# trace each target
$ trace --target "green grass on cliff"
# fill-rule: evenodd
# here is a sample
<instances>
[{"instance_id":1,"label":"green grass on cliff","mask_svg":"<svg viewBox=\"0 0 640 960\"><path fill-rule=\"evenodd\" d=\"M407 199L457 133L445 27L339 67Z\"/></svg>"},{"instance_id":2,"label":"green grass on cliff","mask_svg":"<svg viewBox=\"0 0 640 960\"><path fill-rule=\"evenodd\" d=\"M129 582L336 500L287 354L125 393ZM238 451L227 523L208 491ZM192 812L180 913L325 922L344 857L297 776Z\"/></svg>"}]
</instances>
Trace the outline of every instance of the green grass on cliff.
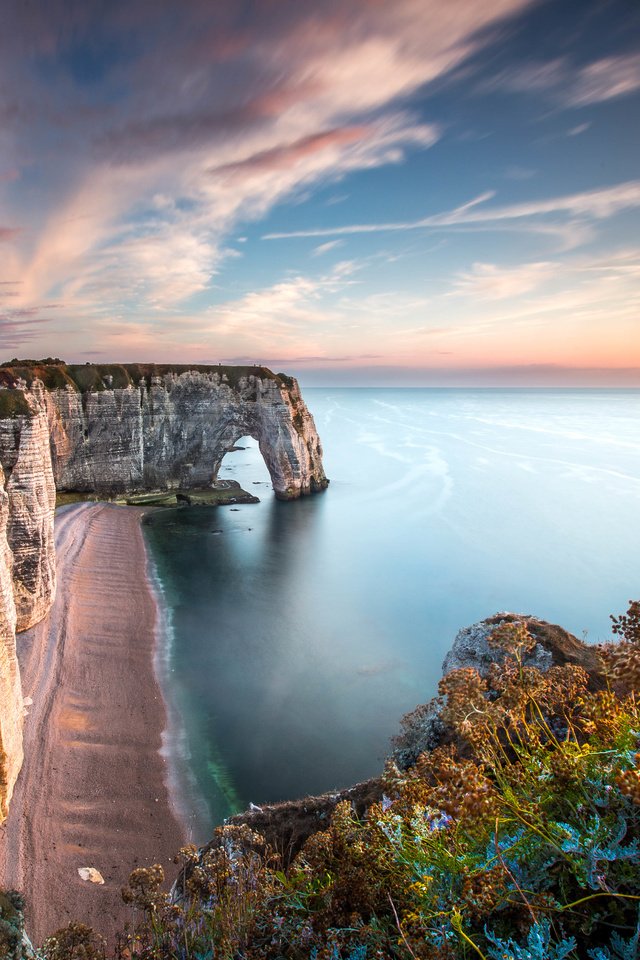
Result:
<instances>
[{"instance_id":1,"label":"green grass on cliff","mask_svg":"<svg viewBox=\"0 0 640 960\"><path fill-rule=\"evenodd\" d=\"M33 417L33 412L22 390L10 389L0 389L0 418L14 418L20 416Z\"/></svg>"},{"instance_id":2,"label":"green grass on cliff","mask_svg":"<svg viewBox=\"0 0 640 960\"><path fill-rule=\"evenodd\" d=\"M18 378L24 379L29 386L37 378L41 380L47 389L52 390L69 386L81 392L100 391L111 388L125 388L130 385L137 386L144 378L149 385L152 377L194 371L209 374L218 373L232 387L237 386L241 378L254 376L264 380L274 380L290 389L292 385L292 378L284 374L275 374L266 367L249 365L244 366L191 364L146 364L142 363L122 364L67 364L55 358L47 358L43 360L21 360L15 359L0 365L0 385L13 386Z\"/></svg>"},{"instance_id":3,"label":"green grass on cliff","mask_svg":"<svg viewBox=\"0 0 640 960\"><path fill-rule=\"evenodd\" d=\"M26 360L0 366L0 384L11 387L19 378L25 380L29 387L36 378L41 380L47 389L63 388L68 385L73 386L73 382L67 372L66 365L43 361L34 361Z\"/></svg>"},{"instance_id":4,"label":"green grass on cliff","mask_svg":"<svg viewBox=\"0 0 640 960\"><path fill-rule=\"evenodd\" d=\"M163 872L160 866L135 869L122 896L131 909L131 922L113 956L129 960L479 960L636 960L640 954L640 716L640 603L632 603L627 614L613 620L619 643L598 647L599 666L590 673L570 662L541 672L525 663L536 643L525 622L502 622L487 641L505 658L483 678L472 668L453 670L440 683L441 718L448 734L439 748L421 755L409 770L387 764L380 799L359 816L349 802L340 802L294 858L272 848L248 826L221 826L206 849L185 848L177 901L163 891ZM70 924L45 943L40 956L49 960L96 960L103 956L100 938L80 924Z\"/></svg>"}]
</instances>

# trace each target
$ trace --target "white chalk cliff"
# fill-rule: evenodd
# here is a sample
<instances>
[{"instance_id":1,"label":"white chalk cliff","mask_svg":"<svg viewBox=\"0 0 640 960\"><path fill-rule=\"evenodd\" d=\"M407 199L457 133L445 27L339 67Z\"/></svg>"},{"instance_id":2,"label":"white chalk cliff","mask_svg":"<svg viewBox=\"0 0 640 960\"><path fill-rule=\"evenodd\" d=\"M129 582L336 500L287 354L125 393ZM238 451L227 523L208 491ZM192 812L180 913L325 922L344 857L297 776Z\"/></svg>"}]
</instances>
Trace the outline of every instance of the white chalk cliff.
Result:
<instances>
[{"instance_id":1,"label":"white chalk cliff","mask_svg":"<svg viewBox=\"0 0 640 960\"><path fill-rule=\"evenodd\" d=\"M58 362L24 362L0 367L0 823L4 817L22 761L23 704L14 635L44 618L55 597L55 553L53 529L56 490L93 492L106 497L128 492L205 487L216 479L222 459L240 437L249 435L257 439L277 497L288 501L326 488L319 437L295 379L258 367L122 365L68 365Z\"/></svg>"}]
</instances>

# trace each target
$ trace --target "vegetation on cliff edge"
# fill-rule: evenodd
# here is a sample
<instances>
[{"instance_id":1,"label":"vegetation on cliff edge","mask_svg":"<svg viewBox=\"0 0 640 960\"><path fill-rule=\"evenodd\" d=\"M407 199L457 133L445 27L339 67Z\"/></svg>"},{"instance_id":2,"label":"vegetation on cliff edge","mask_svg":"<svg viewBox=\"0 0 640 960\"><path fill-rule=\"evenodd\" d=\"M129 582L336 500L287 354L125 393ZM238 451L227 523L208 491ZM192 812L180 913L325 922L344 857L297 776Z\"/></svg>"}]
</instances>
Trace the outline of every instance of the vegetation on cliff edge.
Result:
<instances>
[{"instance_id":1,"label":"vegetation on cliff edge","mask_svg":"<svg viewBox=\"0 0 640 960\"><path fill-rule=\"evenodd\" d=\"M185 864L177 898L164 893L162 868L136 869L122 895L133 911L130 929L124 933L115 955L132 960L275 960L279 958L322 960L470 960L632 960L639 955L640 935L640 719L636 694L640 677L640 602L612 623L619 642L599 648L606 684L596 683L580 666L565 664L543 673L525 664L525 655L535 642L523 622L505 622L493 632L489 642L504 652L505 660L484 678L470 668L452 671L439 684L444 720L452 734L449 743L421 756L406 772L387 764L384 798L359 819L348 803L339 804L326 829L311 836L293 862L287 865L249 827L219 827L214 843L203 851L188 847L180 853ZM40 956L49 960L103 957L102 943L89 929L75 923L45 943Z\"/></svg>"},{"instance_id":2,"label":"vegetation on cliff edge","mask_svg":"<svg viewBox=\"0 0 640 960\"><path fill-rule=\"evenodd\" d=\"M39 360L14 358L0 365L0 385L13 387L18 379L23 379L29 387L36 378L41 380L47 390L70 388L84 393L88 391L100 392L105 390L138 386L143 378L149 386L152 377L174 374L178 375L192 371L210 375L217 374L229 387L236 387L242 378L256 377L263 380L274 380L288 389L292 389L293 379L283 374L275 374L266 367L258 365L187 364L128 363L94 364L68 364L58 358L46 358Z\"/></svg>"}]
</instances>

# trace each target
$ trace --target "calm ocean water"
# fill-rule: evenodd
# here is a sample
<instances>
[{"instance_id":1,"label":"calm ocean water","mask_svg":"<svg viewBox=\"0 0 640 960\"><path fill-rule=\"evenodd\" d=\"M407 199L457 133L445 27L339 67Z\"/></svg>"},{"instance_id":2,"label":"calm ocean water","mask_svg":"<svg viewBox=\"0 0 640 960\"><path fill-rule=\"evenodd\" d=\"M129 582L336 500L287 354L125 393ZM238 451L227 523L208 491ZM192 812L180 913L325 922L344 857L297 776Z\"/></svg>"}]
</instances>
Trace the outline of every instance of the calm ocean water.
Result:
<instances>
[{"instance_id":1,"label":"calm ocean water","mask_svg":"<svg viewBox=\"0 0 640 960\"><path fill-rule=\"evenodd\" d=\"M157 512L145 532L165 608L165 686L177 718L177 775L196 841L208 836L212 825L243 806L342 787L378 772L401 715L434 694L444 655L459 628L502 609L536 614L595 642L609 635L608 613L626 610L627 600L640 596L640 391L309 389L304 392L325 448L325 467L332 484L326 494L287 504L275 502L255 440L246 439L247 450L227 454L220 475L234 478L261 497L261 504L219 509L195 508Z\"/></svg>"}]
</instances>

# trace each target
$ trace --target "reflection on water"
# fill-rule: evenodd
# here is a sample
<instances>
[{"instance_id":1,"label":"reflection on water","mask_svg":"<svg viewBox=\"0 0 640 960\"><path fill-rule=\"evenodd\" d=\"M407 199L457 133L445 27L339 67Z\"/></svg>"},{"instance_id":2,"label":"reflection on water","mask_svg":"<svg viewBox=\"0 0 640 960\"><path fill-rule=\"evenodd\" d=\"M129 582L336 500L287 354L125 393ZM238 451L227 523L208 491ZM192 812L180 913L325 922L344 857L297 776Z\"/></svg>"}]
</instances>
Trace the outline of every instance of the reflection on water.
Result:
<instances>
[{"instance_id":1,"label":"reflection on water","mask_svg":"<svg viewBox=\"0 0 640 960\"><path fill-rule=\"evenodd\" d=\"M220 476L231 476L263 499L259 505L162 511L145 530L173 620L171 691L185 722L191 766L215 823L242 806L340 787L377 773L401 714L434 693L442 659L457 628L498 610L513 609L554 620L595 640L608 633L608 613L624 609L629 598L639 594L640 544L637 527L640 486L640 393L631 391L306 390L305 394L324 444L326 470L332 481L328 493L284 505L273 498L257 445L226 456ZM206 836L211 824L199 823L195 833Z\"/></svg>"}]
</instances>

